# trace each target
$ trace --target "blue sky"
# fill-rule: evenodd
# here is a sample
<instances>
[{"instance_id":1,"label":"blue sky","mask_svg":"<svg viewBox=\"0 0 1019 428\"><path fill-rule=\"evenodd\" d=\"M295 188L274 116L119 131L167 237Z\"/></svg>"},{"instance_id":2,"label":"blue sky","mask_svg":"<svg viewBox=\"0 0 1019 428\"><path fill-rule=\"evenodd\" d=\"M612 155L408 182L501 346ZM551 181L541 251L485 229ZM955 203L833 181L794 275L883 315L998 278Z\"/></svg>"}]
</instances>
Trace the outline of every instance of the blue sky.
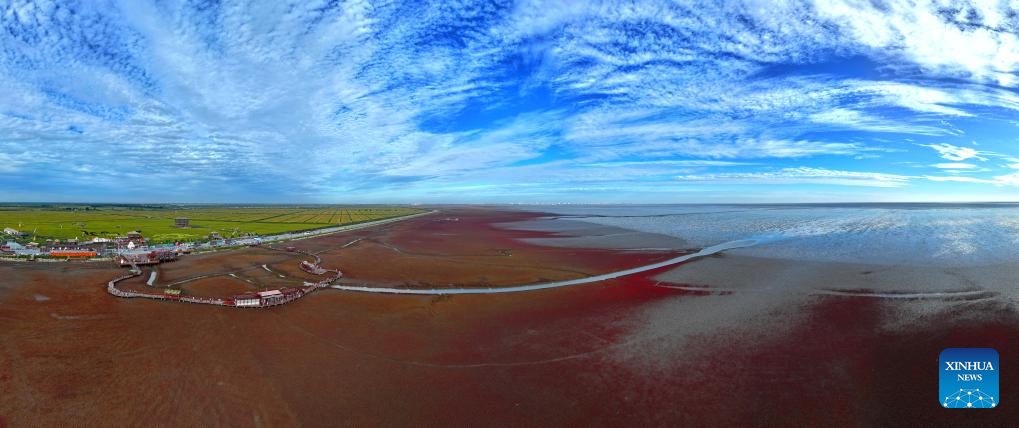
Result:
<instances>
[{"instance_id":1,"label":"blue sky","mask_svg":"<svg viewBox=\"0 0 1019 428\"><path fill-rule=\"evenodd\" d=\"M33 2L0 0L0 201L400 203L461 202L525 203L570 202L619 203L1019 200L1019 11L1005 3L860 1L760 2L565 1L477 2L193 1Z\"/></svg>"}]
</instances>

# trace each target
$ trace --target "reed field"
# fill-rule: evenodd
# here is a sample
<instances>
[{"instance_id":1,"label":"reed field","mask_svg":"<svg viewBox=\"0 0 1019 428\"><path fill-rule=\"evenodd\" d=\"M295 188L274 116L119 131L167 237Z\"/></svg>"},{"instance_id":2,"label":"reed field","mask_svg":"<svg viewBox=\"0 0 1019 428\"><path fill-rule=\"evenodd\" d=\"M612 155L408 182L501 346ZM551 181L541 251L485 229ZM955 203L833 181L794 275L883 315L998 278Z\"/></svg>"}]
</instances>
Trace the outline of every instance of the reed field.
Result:
<instances>
[{"instance_id":1,"label":"reed field","mask_svg":"<svg viewBox=\"0 0 1019 428\"><path fill-rule=\"evenodd\" d=\"M140 231L148 240L156 242L191 241L203 239L214 231L225 237L274 234L293 231L301 231L409 215L424 211L416 208L384 206L321 206L307 207L291 206L241 207L219 206L143 206L119 205L0 205L0 229L11 228L30 234L27 239L38 241L48 239L69 239L90 240L95 237L111 238L124 235L131 231ZM179 217L190 218L190 228L175 228L174 219ZM0 241L10 237L1 235Z\"/></svg>"}]
</instances>

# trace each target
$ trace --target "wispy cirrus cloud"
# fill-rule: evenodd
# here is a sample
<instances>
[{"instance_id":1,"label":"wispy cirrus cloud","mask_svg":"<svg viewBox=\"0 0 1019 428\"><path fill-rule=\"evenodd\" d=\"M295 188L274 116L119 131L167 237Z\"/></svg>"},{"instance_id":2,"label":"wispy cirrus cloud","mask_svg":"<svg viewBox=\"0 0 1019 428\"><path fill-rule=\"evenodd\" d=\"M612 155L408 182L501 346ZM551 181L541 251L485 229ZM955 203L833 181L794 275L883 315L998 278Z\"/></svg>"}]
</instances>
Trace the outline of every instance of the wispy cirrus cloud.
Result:
<instances>
[{"instance_id":1,"label":"wispy cirrus cloud","mask_svg":"<svg viewBox=\"0 0 1019 428\"><path fill-rule=\"evenodd\" d=\"M870 116L859 111L842 108L836 108L829 110L812 114L808 117L812 122L837 127L843 127L849 129L875 132L929 135L939 135L951 132L947 130L929 126L911 126Z\"/></svg>"},{"instance_id":2,"label":"wispy cirrus cloud","mask_svg":"<svg viewBox=\"0 0 1019 428\"><path fill-rule=\"evenodd\" d=\"M1019 174L1008 174L991 177L993 178L982 178L963 176L925 176L926 179L937 182L953 182L968 183L991 184L999 186L1015 186L1019 187Z\"/></svg>"},{"instance_id":3,"label":"wispy cirrus cloud","mask_svg":"<svg viewBox=\"0 0 1019 428\"><path fill-rule=\"evenodd\" d=\"M952 183L995 186L1011 180L987 159L1016 155L1013 142L995 130L1011 125L1019 108L1016 7L1004 4L916 2L864 3L846 1L757 3L736 1L710 7L693 2L632 1L486 3L482 2L222 2L199 7L186 2L16 1L0 5L0 88L0 192L47 181L73 199L152 200L374 201L380 193L394 201L414 201L421 195L455 201L468 189L507 200L557 194L579 188L661 189L682 175L685 184L728 181L898 188L916 184L904 170L873 174L876 164L897 165L907 161L970 174ZM981 141L980 150L967 146L973 134Z\"/></svg>"},{"instance_id":4,"label":"wispy cirrus cloud","mask_svg":"<svg viewBox=\"0 0 1019 428\"><path fill-rule=\"evenodd\" d=\"M726 173L699 175L689 175L677 177L679 181L712 184L764 184L768 185L785 184L791 185L800 184L819 184L845 186L887 187L901 187L907 185L912 177L892 174L835 170L821 168L801 167L787 168L776 171L744 173Z\"/></svg>"},{"instance_id":5,"label":"wispy cirrus cloud","mask_svg":"<svg viewBox=\"0 0 1019 428\"><path fill-rule=\"evenodd\" d=\"M938 163L931 165L935 168L944 169L972 169L977 168L977 165L966 163Z\"/></svg>"}]
</instances>

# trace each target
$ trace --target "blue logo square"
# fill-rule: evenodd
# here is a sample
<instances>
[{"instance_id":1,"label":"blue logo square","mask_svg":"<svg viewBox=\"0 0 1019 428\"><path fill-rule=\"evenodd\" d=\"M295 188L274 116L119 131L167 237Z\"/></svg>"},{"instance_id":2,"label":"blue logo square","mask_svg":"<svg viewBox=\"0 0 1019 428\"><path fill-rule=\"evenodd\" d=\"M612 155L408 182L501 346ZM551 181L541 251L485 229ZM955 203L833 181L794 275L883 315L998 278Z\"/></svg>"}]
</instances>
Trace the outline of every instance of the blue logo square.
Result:
<instances>
[{"instance_id":1,"label":"blue logo square","mask_svg":"<svg viewBox=\"0 0 1019 428\"><path fill-rule=\"evenodd\" d=\"M939 358L939 400L943 408L996 408L1000 402L999 391L999 354L992 348L949 348L942 351Z\"/></svg>"}]
</instances>

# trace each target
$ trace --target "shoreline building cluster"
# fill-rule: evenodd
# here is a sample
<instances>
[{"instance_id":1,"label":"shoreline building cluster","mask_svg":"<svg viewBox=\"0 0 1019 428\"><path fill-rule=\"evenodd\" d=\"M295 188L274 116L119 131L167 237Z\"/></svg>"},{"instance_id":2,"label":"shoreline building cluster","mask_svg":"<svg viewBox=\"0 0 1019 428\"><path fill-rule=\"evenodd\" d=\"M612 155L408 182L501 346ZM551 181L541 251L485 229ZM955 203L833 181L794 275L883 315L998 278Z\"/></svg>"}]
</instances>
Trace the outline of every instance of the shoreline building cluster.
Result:
<instances>
[{"instance_id":1,"label":"shoreline building cluster","mask_svg":"<svg viewBox=\"0 0 1019 428\"><path fill-rule=\"evenodd\" d=\"M37 257L47 257L73 259L82 259L117 256L128 254L153 254L162 260L166 260L165 252L183 253L190 252L190 244L180 243L158 246L149 246L145 237L139 231L131 231L124 236L112 238L96 237L87 241L80 241L74 237L65 240L53 239L47 239L41 243L32 241L28 242L18 242L18 240L9 240L0 245L0 255L7 256L36 258Z\"/></svg>"}]
</instances>

